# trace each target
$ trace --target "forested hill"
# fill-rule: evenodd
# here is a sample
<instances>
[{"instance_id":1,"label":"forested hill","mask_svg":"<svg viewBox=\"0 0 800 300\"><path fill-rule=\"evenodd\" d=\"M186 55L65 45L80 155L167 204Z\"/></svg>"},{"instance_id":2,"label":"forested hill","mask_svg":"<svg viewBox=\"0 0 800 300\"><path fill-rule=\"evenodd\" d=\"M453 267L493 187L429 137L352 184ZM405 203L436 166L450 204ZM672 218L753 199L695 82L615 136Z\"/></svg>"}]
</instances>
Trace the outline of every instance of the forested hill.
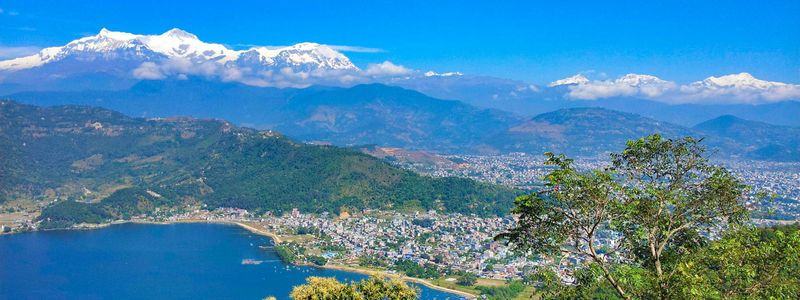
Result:
<instances>
[{"instance_id":1,"label":"forested hill","mask_svg":"<svg viewBox=\"0 0 800 300\"><path fill-rule=\"evenodd\" d=\"M145 213L157 207L172 207L203 203L211 207L237 207L253 210L282 212L296 207L304 211L318 212L325 211L338 212L341 208L422 209L438 209L450 212L489 214L504 214L510 206L515 194L514 190L459 178L429 178L394 167L379 159L346 148L302 144L273 131L260 131L234 126L225 121L182 118L166 119L149 119L131 118L109 110L80 106L38 107L0 100L0 168L0 202L12 199L33 199L39 201L62 199L50 213L57 215L76 211L94 215L98 218L113 218ZM77 204L63 199L78 200Z\"/></svg>"}]
</instances>

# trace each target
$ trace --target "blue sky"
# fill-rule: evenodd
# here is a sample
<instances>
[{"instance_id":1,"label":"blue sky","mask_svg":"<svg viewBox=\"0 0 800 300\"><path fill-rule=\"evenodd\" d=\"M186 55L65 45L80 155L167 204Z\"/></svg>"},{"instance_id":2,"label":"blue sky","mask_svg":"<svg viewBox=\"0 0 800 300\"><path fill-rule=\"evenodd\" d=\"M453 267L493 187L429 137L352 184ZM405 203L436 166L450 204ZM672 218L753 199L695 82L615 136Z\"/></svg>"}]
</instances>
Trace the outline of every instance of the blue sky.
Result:
<instances>
[{"instance_id":1,"label":"blue sky","mask_svg":"<svg viewBox=\"0 0 800 300\"><path fill-rule=\"evenodd\" d=\"M96 33L101 28L153 35L177 26L197 35L203 40L237 46L254 45L286 45L306 41L383 49L376 53L346 52L359 67L387 60L418 70L453 71L519 79L535 83L544 83L580 72L586 72L595 77L607 76L612 77L631 72L649 74L680 82L694 81L713 75L748 72L759 78L800 84L800 1L617 1L611 5L604 1L534 2L493 1L489 2L446 1L255 1L251 3L236 1L117 1L12 1L0 1L0 48L57 46L82 36Z\"/></svg>"}]
</instances>

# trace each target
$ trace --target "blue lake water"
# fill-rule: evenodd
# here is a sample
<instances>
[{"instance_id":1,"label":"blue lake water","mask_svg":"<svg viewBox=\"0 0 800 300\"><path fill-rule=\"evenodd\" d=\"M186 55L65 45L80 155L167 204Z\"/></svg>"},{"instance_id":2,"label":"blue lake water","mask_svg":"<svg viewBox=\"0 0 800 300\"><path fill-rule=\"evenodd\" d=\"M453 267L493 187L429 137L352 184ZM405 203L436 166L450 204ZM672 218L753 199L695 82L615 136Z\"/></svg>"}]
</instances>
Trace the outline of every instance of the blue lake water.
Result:
<instances>
[{"instance_id":1,"label":"blue lake water","mask_svg":"<svg viewBox=\"0 0 800 300\"><path fill-rule=\"evenodd\" d=\"M124 224L96 230L34 232L21 234L0 236L0 299L261 299L270 295L287 300L293 285L303 284L307 276L332 276L342 281L359 280L366 276L347 272L306 267L288 266L281 262L273 250L257 247L273 245L269 238L253 234L237 226L195 223L167 225ZM460 297L420 286L422 299L460 299ZM242 265L242 259L264 260L260 265Z\"/></svg>"}]
</instances>

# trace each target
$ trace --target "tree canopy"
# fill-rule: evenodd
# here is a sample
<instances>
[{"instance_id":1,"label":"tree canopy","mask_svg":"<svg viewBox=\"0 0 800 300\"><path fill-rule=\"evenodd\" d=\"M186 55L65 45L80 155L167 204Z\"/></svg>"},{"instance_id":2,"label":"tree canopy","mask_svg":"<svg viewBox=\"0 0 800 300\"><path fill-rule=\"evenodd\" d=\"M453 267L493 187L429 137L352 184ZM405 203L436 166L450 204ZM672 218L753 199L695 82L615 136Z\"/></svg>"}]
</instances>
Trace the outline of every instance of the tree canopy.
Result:
<instances>
[{"instance_id":1,"label":"tree canopy","mask_svg":"<svg viewBox=\"0 0 800 300\"><path fill-rule=\"evenodd\" d=\"M409 286L401 280L374 276L357 282L347 283L340 282L334 278L314 277L310 277L306 279L307 284L296 286L290 294L291 299L296 300L348 300L352 299L359 300L410 300L417 299L419 293L417 289Z\"/></svg>"},{"instance_id":2,"label":"tree canopy","mask_svg":"<svg viewBox=\"0 0 800 300\"><path fill-rule=\"evenodd\" d=\"M547 163L555 168L545 177L545 188L533 194L517 197L513 211L520 219L515 227L497 237L522 252L555 258L556 263L565 257L577 258L579 263L573 265L563 264L574 284L564 287L562 277L545 268L533 277L539 280L541 291L554 298L638 298L661 299L697 298L701 295L713 298L727 298L737 295L764 296L748 292L748 288L763 290L766 286L787 287L794 282L785 278L793 267L757 263L758 258L770 258L791 263L800 255L799 248L793 245L795 236L777 232L773 241L767 242L754 237L753 229L746 226L749 213L743 204L750 193L749 188L723 167L711 164L706 158L702 140L692 138L666 139L657 134L628 142L624 150L611 155L611 163L606 169L578 170L567 156L546 153ZM798 295L795 290L780 288L782 295ZM723 235L719 241L713 237Z\"/></svg>"}]
</instances>

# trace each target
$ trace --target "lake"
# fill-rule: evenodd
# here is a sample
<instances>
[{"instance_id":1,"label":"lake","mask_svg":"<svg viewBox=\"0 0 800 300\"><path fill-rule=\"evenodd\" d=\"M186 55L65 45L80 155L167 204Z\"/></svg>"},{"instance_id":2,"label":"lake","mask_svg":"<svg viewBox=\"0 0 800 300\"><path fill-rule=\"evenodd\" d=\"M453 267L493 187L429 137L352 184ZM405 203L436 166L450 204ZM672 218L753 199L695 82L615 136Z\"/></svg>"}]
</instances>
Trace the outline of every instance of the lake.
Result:
<instances>
[{"instance_id":1,"label":"lake","mask_svg":"<svg viewBox=\"0 0 800 300\"><path fill-rule=\"evenodd\" d=\"M320 268L290 266L280 261L275 252L270 248L263 249L258 246L272 246L271 240L234 225L193 223L164 225L136 224L121 224L95 230L72 230L37 232L0 236L0 299L261 299L270 295L286 300L293 286L304 283L306 276L331 276L343 281L363 279L364 275ZM455 295L420 286L422 299L462 299ZM241 263L245 258L264 262L256 265Z\"/></svg>"}]
</instances>

